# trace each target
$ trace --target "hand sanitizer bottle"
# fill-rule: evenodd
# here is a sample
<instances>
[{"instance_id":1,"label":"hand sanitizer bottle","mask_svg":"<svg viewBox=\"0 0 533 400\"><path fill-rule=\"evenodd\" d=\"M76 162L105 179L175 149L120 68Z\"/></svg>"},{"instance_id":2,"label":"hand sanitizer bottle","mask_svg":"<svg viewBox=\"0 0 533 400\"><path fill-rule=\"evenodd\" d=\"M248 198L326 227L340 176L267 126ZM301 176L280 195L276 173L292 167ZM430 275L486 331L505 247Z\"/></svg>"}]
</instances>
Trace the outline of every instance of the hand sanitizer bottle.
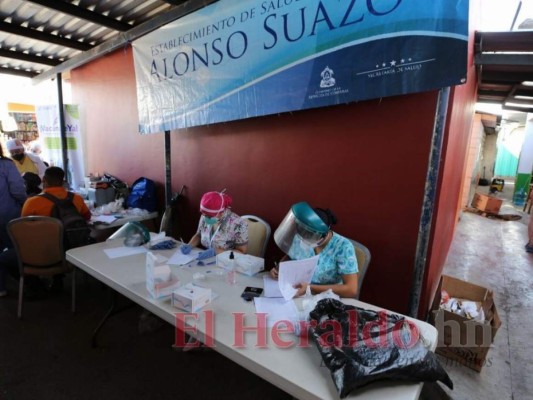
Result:
<instances>
[{"instance_id":1,"label":"hand sanitizer bottle","mask_svg":"<svg viewBox=\"0 0 533 400\"><path fill-rule=\"evenodd\" d=\"M236 284L236 270L234 253L232 252L231 251L229 258L229 263L226 278L226 282L231 285Z\"/></svg>"}]
</instances>

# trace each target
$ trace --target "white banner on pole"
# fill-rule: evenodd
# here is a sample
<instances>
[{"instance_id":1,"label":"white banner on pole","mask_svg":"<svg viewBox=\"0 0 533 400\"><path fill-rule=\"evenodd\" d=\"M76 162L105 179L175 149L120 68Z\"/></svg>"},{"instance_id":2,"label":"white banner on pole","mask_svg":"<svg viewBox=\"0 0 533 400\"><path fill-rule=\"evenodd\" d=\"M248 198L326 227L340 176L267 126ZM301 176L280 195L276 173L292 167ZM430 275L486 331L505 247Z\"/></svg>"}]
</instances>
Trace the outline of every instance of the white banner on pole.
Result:
<instances>
[{"instance_id":1,"label":"white banner on pole","mask_svg":"<svg viewBox=\"0 0 533 400\"><path fill-rule=\"evenodd\" d=\"M59 118L59 105L49 105L37 106L36 111L37 122L40 138L42 142L42 156L43 160L49 162L50 166L58 166L65 169L63 164L60 127ZM65 125L67 141L69 170L65 172L69 181L74 189L77 189L84 184L84 173L83 146L80 128L78 105L65 104L64 109Z\"/></svg>"}]
</instances>

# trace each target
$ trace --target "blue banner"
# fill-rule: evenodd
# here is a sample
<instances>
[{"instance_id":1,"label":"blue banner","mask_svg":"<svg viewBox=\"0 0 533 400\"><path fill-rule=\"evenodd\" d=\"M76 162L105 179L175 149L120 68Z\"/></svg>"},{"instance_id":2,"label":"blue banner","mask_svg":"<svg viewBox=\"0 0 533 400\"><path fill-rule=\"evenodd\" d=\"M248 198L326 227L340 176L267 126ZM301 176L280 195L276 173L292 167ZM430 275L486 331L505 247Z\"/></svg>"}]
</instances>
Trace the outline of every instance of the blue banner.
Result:
<instances>
[{"instance_id":1,"label":"blue banner","mask_svg":"<svg viewBox=\"0 0 533 400\"><path fill-rule=\"evenodd\" d=\"M139 114L140 133L152 133L284 112L306 109L435 89L464 83L466 79L468 44L468 0L280 0L266 1L222 0L156 30L133 43Z\"/></svg>"}]
</instances>

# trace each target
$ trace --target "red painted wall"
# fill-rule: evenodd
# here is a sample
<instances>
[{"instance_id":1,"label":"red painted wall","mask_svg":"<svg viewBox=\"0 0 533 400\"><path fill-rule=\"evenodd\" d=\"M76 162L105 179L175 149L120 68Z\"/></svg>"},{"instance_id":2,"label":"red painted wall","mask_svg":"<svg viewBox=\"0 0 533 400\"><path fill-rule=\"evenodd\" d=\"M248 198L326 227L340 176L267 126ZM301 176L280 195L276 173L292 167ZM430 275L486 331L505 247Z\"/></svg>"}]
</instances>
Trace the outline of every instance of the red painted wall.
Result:
<instances>
[{"instance_id":1,"label":"red painted wall","mask_svg":"<svg viewBox=\"0 0 533 400\"><path fill-rule=\"evenodd\" d=\"M267 220L274 230L293 203L304 200L315 206L328 207L335 211L340 221L335 230L368 246L372 254L372 260L362 291L361 300L400 312L406 312L409 297L429 151L436 105L437 92L423 93L251 119L172 132L172 185L175 192L183 185L187 185L186 198L178 208L180 214L176 236L188 239L194 232L198 218L198 202L202 192L226 188L234 199L234 210L240 214L256 214ZM89 172L109 172L130 183L141 175L152 178L162 186L164 181L164 134L142 136L137 133L137 111L132 54L130 48L111 54L73 71L71 75L74 102L80 105L83 128L86 135L86 159ZM281 254L271 240L267 255L267 263Z\"/></svg>"}]
</instances>

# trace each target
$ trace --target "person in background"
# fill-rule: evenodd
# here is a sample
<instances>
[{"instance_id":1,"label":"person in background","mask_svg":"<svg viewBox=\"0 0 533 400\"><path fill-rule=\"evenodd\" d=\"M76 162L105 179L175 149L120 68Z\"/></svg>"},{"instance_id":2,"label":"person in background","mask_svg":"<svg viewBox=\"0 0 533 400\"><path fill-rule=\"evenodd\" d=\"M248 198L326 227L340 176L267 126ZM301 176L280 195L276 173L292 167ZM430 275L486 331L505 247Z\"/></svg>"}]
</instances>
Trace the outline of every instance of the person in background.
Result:
<instances>
[{"instance_id":1,"label":"person in background","mask_svg":"<svg viewBox=\"0 0 533 400\"><path fill-rule=\"evenodd\" d=\"M353 244L346 238L332 231L331 227L337 223L337 218L331 210L319 208L311 208L305 201L292 206L291 210L295 218L296 231L288 252L284 259L300 260L319 255L318 263L310 284L301 283L296 286L298 290L296 296L305 295L308 285L312 294L322 293L330 289L341 297L349 298L357 296L358 286L358 265ZM274 268L269 271L272 278L278 279L278 269Z\"/></svg>"},{"instance_id":2,"label":"person in background","mask_svg":"<svg viewBox=\"0 0 533 400\"><path fill-rule=\"evenodd\" d=\"M43 192L60 199L65 199L69 193L63 186L65 175L63 170L58 167L50 167L45 170L43 181ZM35 215L38 216L52 216L54 203L41 195L37 195L27 199L22 208L21 216L28 216ZM78 211L87 222L91 217L91 213L81 196L75 193L72 202ZM51 292L58 292L62 290L63 286L63 275L57 275L53 277L52 285L49 288Z\"/></svg>"},{"instance_id":3,"label":"person in background","mask_svg":"<svg viewBox=\"0 0 533 400\"><path fill-rule=\"evenodd\" d=\"M21 175L26 172L31 172L36 174L40 177L43 177L46 167L42 160L37 156L31 153L27 153L22 143L19 139L11 139L6 142L6 146L14 162L16 167Z\"/></svg>"},{"instance_id":4,"label":"person in background","mask_svg":"<svg viewBox=\"0 0 533 400\"><path fill-rule=\"evenodd\" d=\"M191 239L187 245L182 245L181 250L184 254L188 254L192 248L200 245L207 249L198 255L200 260L212 257L224 251L231 250L242 253L246 253L248 244L248 223L235 213L231 211L232 198L225 193L213 191L205 193L202 197L200 203L200 208L201 216L196 234Z\"/></svg>"},{"instance_id":5,"label":"person in background","mask_svg":"<svg viewBox=\"0 0 533 400\"><path fill-rule=\"evenodd\" d=\"M33 154L38 157L42 160L42 147L40 142L38 141L32 141L29 146L29 151ZM47 168L49 165L46 161L43 160L43 162Z\"/></svg>"},{"instance_id":6,"label":"person in background","mask_svg":"<svg viewBox=\"0 0 533 400\"><path fill-rule=\"evenodd\" d=\"M528 242L525 247L527 253L533 253L533 218L531 215L529 220L528 227ZM532 189L530 196L533 196L533 191Z\"/></svg>"},{"instance_id":7,"label":"person in background","mask_svg":"<svg viewBox=\"0 0 533 400\"><path fill-rule=\"evenodd\" d=\"M20 217L22 205L26 199L26 192L23 180L18 171L13 161L5 156L1 145L0 148L0 298L7 295L5 284L6 271L9 265L16 264L16 255L14 259L14 250L7 231L7 223L13 219Z\"/></svg>"},{"instance_id":8,"label":"person in background","mask_svg":"<svg viewBox=\"0 0 533 400\"><path fill-rule=\"evenodd\" d=\"M63 170L59 167L50 167L45 170L43 181L43 192L51 195L59 199L66 199L68 192L63 186L65 174ZM38 215L43 216L51 216L54 204L49 200L41 196L35 196L26 200L22 209L22 216ZM73 203L80 214L88 221L91 217L90 211L81 196L77 194L74 194Z\"/></svg>"},{"instance_id":9,"label":"person in background","mask_svg":"<svg viewBox=\"0 0 533 400\"><path fill-rule=\"evenodd\" d=\"M42 192L41 187L42 181L40 177L38 175L31 172L25 172L22 176L26 189L26 193L28 197L32 197Z\"/></svg>"}]
</instances>

